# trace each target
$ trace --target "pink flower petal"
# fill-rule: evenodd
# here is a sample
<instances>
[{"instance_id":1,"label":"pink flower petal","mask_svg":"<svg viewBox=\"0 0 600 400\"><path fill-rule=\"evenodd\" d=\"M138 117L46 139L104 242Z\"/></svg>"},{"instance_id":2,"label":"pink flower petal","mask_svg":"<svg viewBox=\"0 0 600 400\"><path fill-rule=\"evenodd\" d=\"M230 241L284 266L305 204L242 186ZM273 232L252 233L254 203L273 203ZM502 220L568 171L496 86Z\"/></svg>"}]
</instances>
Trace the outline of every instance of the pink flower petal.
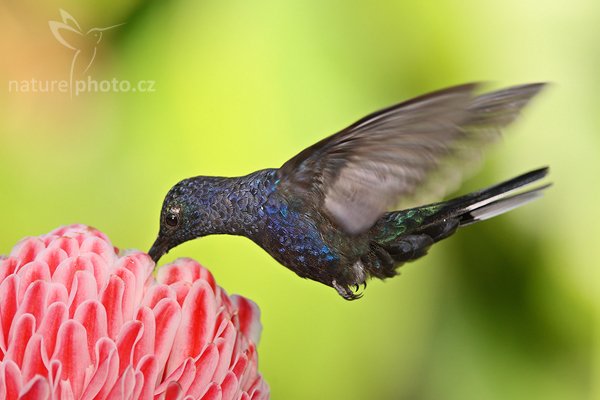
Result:
<instances>
[{"instance_id":1,"label":"pink flower petal","mask_svg":"<svg viewBox=\"0 0 600 400\"><path fill-rule=\"evenodd\" d=\"M191 385L196 374L196 367L193 358L190 357L185 360L181 374L177 379L177 381L181 387L184 393L186 393Z\"/></svg>"},{"instance_id":2,"label":"pink flower petal","mask_svg":"<svg viewBox=\"0 0 600 400\"><path fill-rule=\"evenodd\" d=\"M196 280L199 280L206 281L216 294L218 288L215 281L214 277L210 271L205 268L201 267L200 266L198 277L197 275Z\"/></svg>"},{"instance_id":3,"label":"pink flower petal","mask_svg":"<svg viewBox=\"0 0 600 400\"><path fill-rule=\"evenodd\" d=\"M36 258L36 260L43 262L48 266L48 270L51 276L53 275L56 269L64 260L68 258L68 255L66 251L59 247L55 247L51 248L47 248L40 253Z\"/></svg>"},{"instance_id":4,"label":"pink flower petal","mask_svg":"<svg viewBox=\"0 0 600 400\"><path fill-rule=\"evenodd\" d=\"M14 273L19 263L19 259L12 257L7 257L9 258L4 258L0 259L0 282L1 282L8 276Z\"/></svg>"},{"instance_id":5,"label":"pink flower petal","mask_svg":"<svg viewBox=\"0 0 600 400\"><path fill-rule=\"evenodd\" d=\"M40 376L36 376L27 383L22 389L19 396L19 400L46 400L50 398L50 388L47 380Z\"/></svg>"},{"instance_id":6,"label":"pink flower petal","mask_svg":"<svg viewBox=\"0 0 600 400\"><path fill-rule=\"evenodd\" d=\"M154 352L156 356L159 368L159 374L162 374L171 350L181 319L181 309L177 302L171 299L164 299L158 303L154 309L156 324L156 338Z\"/></svg>"},{"instance_id":7,"label":"pink flower petal","mask_svg":"<svg viewBox=\"0 0 600 400\"><path fill-rule=\"evenodd\" d=\"M130 399L133 393L136 384L135 375L133 368L129 364L124 372L115 384L107 397L109 399Z\"/></svg>"},{"instance_id":8,"label":"pink flower petal","mask_svg":"<svg viewBox=\"0 0 600 400\"><path fill-rule=\"evenodd\" d=\"M150 287L146 292L142 301L142 305L147 307L153 310L157 303L163 299L168 298L175 300L178 300L175 292L170 286L162 284L158 284Z\"/></svg>"},{"instance_id":9,"label":"pink flower petal","mask_svg":"<svg viewBox=\"0 0 600 400\"><path fill-rule=\"evenodd\" d=\"M259 399L268 398L268 388L264 381L260 379L257 377L248 391L250 395L251 399Z\"/></svg>"},{"instance_id":10,"label":"pink flower petal","mask_svg":"<svg viewBox=\"0 0 600 400\"><path fill-rule=\"evenodd\" d=\"M102 257L94 253L84 253L91 263L93 268L93 273L96 279L97 283L97 291L100 292L102 288L104 288L109 278L110 273L112 272L113 268L109 268L104 261Z\"/></svg>"},{"instance_id":11,"label":"pink flower petal","mask_svg":"<svg viewBox=\"0 0 600 400\"><path fill-rule=\"evenodd\" d=\"M76 256L79 252L79 243L74 239L70 237L63 237L65 236L57 238L48 244L48 250L62 250L66 254L67 258Z\"/></svg>"},{"instance_id":12,"label":"pink flower petal","mask_svg":"<svg viewBox=\"0 0 600 400\"><path fill-rule=\"evenodd\" d=\"M45 263L40 261L35 260L21 267L17 273L20 279L20 283L19 292L18 298L19 302L22 301L24 295L27 289L34 283L41 281L50 282L50 275L48 267Z\"/></svg>"},{"instance_id":13,"label":"pink flower petal","mask_svg":"<svg viewBox=\"0 0 600 400\"><path fill-rule=\"evenodd\" d=\"M107 263L114 263L116 256L114 249L110 243L103 239L95 236L87 236L84 240L80 247L81 254L87 252L97 254L101 256L105 261Z\"/></svg>"},{"instance_id":14,"label":"pink flower petal","mask_svg":"<svg viewBox=\"0 0 600 400\"><path fill-rule=\"evenodd\" d=\"M142 373L144 378L143 382L143 386L138 397L142 400L148 400L153 398L154 390L158 376L159 369L158 368L158 364L154 355L147 355L141 359L138 366L138 371Z\"/></svg>"},{"instance_id":15,"label":"pink flower petal","mask_svg":"<svg viewBox=\"0 0 600 400\"><path fill-rule=\"evenodd\" d=\"M154 263L148 255L144 253L132 253L120 259L116 262L116 269L122 268L131 272L135 278L135 284L134 282L135 292L133 299L134 304L140 304L144 294L144 287L148 278L151 274L154 267Z\"/></svg>"},{"instance_id":16,"label":"pink flower petal","mask_svg":"<svg viewBox=\"0 0 600 400\"><path fill-rule=\"evenodd\" d=\"M7 344L9 340L9 334L18 305L17 296L19 278L14 274L9 276L3 281L0 284L0 303L3 307L0 307L0 315L2 328L2 332L4 336L3 343Z\"/></svg>"},{"instance_id":17,"label":"pink flower petal","mask_svg":"<svg viewBox=\"0 0 600 400\"><path fill-rule=\"evenodd\" d=\"M221 400L222 398L222 393L221 389L219 385L213 382L209 387L209 388L206 393L201 399L202 400Z\"/></svg>"},{"instance_id":18,"label":"pink flower petal","mask_svg":"<svg viewBox=\"0 0 600 400\"><path fill-rule=\"evenodd\" d=\"M57 282L64 285L69 293L71 292L73 282L76 271L88 271L93 273L94 269L93 265L89 258L85 256L77 256L75 257L71 257L60 263L52 277L53 282Z\"/></svg>"},{"instance_id":19,"label":"pink flower petal","mask_svg":"<svg viewBox=\"0 0 600 400\"><path fill-rule=\"evenodd\" d=\"M177 263L181 261L181 259L170 265L160 268L157 273L157 282L169 285L178 282L193 282L192 276L193 272L189 269L183 268Z\"/></svg>"},{"instance_id":20,"label":"pink flower petal","mask_svg":"<svg viewBox=\"0 0 600 400\"><path fill-rule=\"evenodd\" d=\"M100 296L102 304L103 304L107 312L108 330L108 336L114 340L118 334L123 323L122 302L125 289L125 285L122 279L115 275L112 275L109 280L108 284Z\"/></svg>"},{"instance_id":21,"label":"pink flower petal","mask_svg":"<svg viewBox=\"0 0 600 400\"><path fill-rule=\"evenodd\" d=\"M21 266L26 264L34 260L39 253L45 249L45 245L42 240L36 237L29 237L24 239L18 244L14 247L10 255L11 256L19 260L19 265Z\"/></svg>"},{"instance_id":22,"label":"pink flower petal","mask_svg":"<svg viewBox=\"0 0 600 400\"><path fill-rule=\"evenodd\" d=\"M171 382L177 382L181 388L184 395L191 384L196 374L196 368L194 364L194 360L191 358L187 358L179 367L164 379L162 384L157 387L154 394L159 394L166 390L168 386Z\"/></svg>"},{"instance_id":23,"label":"pink flower petal","mask_svg":"<svg viewBox=\"0 0 600 400\"><path fill-rule=\"evenodd\" d=\"M61 380L59 384L60 393L59 398L62 400L75 400L76 398L70 381L66 380Z\"/></svg>"},{"instance_id":24,"label":"pink flower petal","mask_svg":"<svg viewBox=\"0 0 600 400\"><path fill-rule=\"evenodd\" d=\"M87 333L87 348L92 362L96 363L96 352L95 350L96 344L99 340L107 335L107 318L105 308L96 300L87 300L78 306L73 319L81 324L85 329Z\"/></svg>"},{"instance_id":25,"label":"pink flower petal","mask_svg":"<svg viewBox=\"0 0 600 400\"><path fill-rule=\"evenodd\" d=\"M141 322L137 321L128 321L122 328L117 341L117 347L119 355L120 364L119 369L119 375L129 366L132 364L133 354L135 346L142 336L143 330L143 326Z\"/></svg>"},{"instance_id":26,"label":"pink flower petal","mask_svg":"<svg viewBox=\"0 0 600 400\"><path fill-rule=\"evenodd\" d=\"M182 309L182 320L172 349L167 368L167 375L171 373L177 366L181 364L186 357L194 357L199 355L204 346L211 340L216 318L216 306L213 289L204 281L196 281L185 300Z\"/></svg>"},{"instance_id":27,"label":"pink flower petal","mask_svg":"<svg viewBox=\"0 0 600 400\"><path fill-rule=\"evenodd\" d=\"M231 371L235 374L237 378L241 381L247 366L248 366L248 359L246 355L242 354L241 354L235 364Z\"/></svg>"},{"instance_id":28,"label":"pink flower petal","mask_svg":"<svg viewBox=\"0 0 600 400\"><path fill-rule=\"evenodd\" d=\"M181 282L177 282L170 285L170 287L174 290L176 298L178 303L182 306L189 293L192 286L192 284L188 282L182 281Z\"/></svg>"},{"instance_id":29,"label":"pink flower petal","mask_svg":"<svg viewBox=\"0 0 600 400\"><path fill-rule=\"evenodd\" d=\"M143 389L144 381L144 376L141 372L137 371L134 371L134 386L131 392L130 398L133 400L137 400L140 399L141 393Z\"/></svg>"},{"instance_id":30,"label":"pink flower petal","mask_svg":"<svg viewBox=\"0 0 600 400\"><path fill-rule=\"evenodd\" d=\"M122 312L123 319L124 321L133 319L134 315L135 299L135 283L136 279L132 272L124 268L119 268L113 273L117 276L122 280L124 284L124 288L122 300L121 304Z\"/></svg>"},{"instance_id":31,"label":"pink flower petal","mask_svg":"<svg viewBox=\"0 0 600 400\"><path fill-rule=\"evenodd\" d=\"M58 237L57 235L47 234L39 237L42 241L43 242L45 247L47 248L49 244L56 240Z\"/></svg>"},{"instance_id":32,"label":"pink flower petal","mask_svg":"<svg viewBox=\"0 0 600 400\"><path fill-rule=\"evenodd\" d=\"M9 340L7 349L6 358L14 361L19 368L21 368L24 354L28 343L35 330L35 318L30 314L23 314L14 321L9 334Z\"/></svg>"},{"instance_id":33,"label":"pink flower petal","mask_svg":"<svg viewBox=\"0 0 600 400\"><path fill-rule=\"evenodd\" d=\"M245 336L255 343L258 343L262 329L260 322L260 311L257 305L250 300L234 294L231 299L238 311L238 318L240 326L240 329Z\"/></svg>"},{"instance_id":34,"label":"pink flower petal","mask_svg":"<svg viewBox=\"0 0 600 400\"><path fill-rule=\"evenodd\" d=\"M182 400L184 396L184 393L181 387L178 382L173 381L168 384L165 394L164 399L167 400Z\"/></svg>"},{"instance_id":35,"label":"pink flower petal","mask_svg":"<svg viewBox=\"0 0 600 400\"><path fill-rule=\"evenodd\" d=\"M35 320L34 326L39 325L46 311L46 302L48 289L47 282L41 281L36 281L34 284L30 285L26 292L22 301L15 314L15 319L17 319L24 314L29 314L33 316Z\"/></svg>"},{"instance_id":36,"label":"pink flower petal","mask_svg":"<svg viewBox=\"0 0 600 400\"><path fill-rule=\"evenodd\" d=\"M58 302L50 305L47 310L37 331L42 336L43 340L44 353L47 359L54 353L58 331L61 326L68 318L68 311L65 303Z\"/></svg>"},{"instance_id":37,"label":"pink flower petal","mask_svg":"<svg viewBox=\"0 0 600 400\"><path fill-rule=\"evenodd\" d=\"M51 391L52 392L51 397L56 399L60 398L61 392L60 378L62 370L61 362L57 360L53 360L49 362L49 379Z\"/></svg>"},{"instance_id":38,"label":"pink flower petal","mask_svg":"<svg viewBox=\"0 0 600 400\"><path fill-rule=\"evenodd\" d=\"M219 359L218 349L214 343L210 343L196 362L196 375L193 382L188 390L187 394L197 399L205 393L217 367Z\"/></svg>"},{"instance_id":39,"label":"pink flower petal","mask_svg":"<svg viewBox=\"0 0 600 400\"><path fill-rule=\"evenodd\" d=\"M117 348L114 342L108 338L104 337L97 342L96 347L96 356L95 371L83 394L82 399L105 399L109 392L113 387L118 378L119 357Z\"/></svg>"},{"instance_id":40,"label":"pink flower petal","mask_svg":"<svg viewBox=\"0 0 600 400\"><path fill-rule=\"evenodd\" d=\"M203 267L196 261L190 258L179 258L169 265L159 269L157 276L157 281L166 284L172 284L180 281L183 282L189 282L191 283L197 280L203 280L209 283L209 284L215 293L217 287L213 276L207 269Z\"/></svg>"},{"instance_id":41,"label":"pink flower petal","mask_svg":"<svg viewBox=\"0 0 600 400\"><path fill-rule=\"evenodd\" d=\"M226 374L221 385L222 395L222 400L233 400L237 393L239 385L238 386L238 381L235 375L231 372Z\"/></svg>"},{"instance_id":42,"label":"pink flower petal","mask_svg":"<svg viewBox=\"0 0 600 400\"><path fill-rule=\"evenodd\" d=\"M47 304L49 307L52 303L59 302L66 304L68 303L68 298L69 296L66 288L62 284L54 283L50 283L46 286L48 286Z\"/></svg>"},{"instance_id":43,"label":"pink flower petal","mask_svg":"<svg viewBox=\"0 0 600 400\"><path fill-rule=\"evenodd\" d=\"M87 335L84 326L75 320L67 320L60 328L58 332L58 339L53 358L61 362L62 369L61 378L61 384L65 379L70 382L74 397L79 398L83 390L85 371L92 362L87 350Z\"/></svg>"},{"instance_id":44,"label":"pink flower petal","mask_svg":"<svg viewBox=\"0 0 600 400\"><path fill-rule=\"evenodd\" d=\"M156 331L156 322L154 314L150 308L146 307L142 307L138 310L138 314L136 320L140 322L143 328L142 331L142 335L135 345L133 352L133 365L137 366L141 359L147 355L154 354Z\"/></svg>"},{"instance_id":45,"label":"pink flower petal","mask_svg":"<svg viewBox=\"0 0 600 400\"><path fill-rule=\"evenodd\" d=\"M232 321L232 317L231 314L224 308L222 306L217 316L216 322L215 325L215 330L213 334L214 337L219 337L224 331L228 323Z\"/></svg>"},{"instance_id":46,"label":"pink flower petal","mask_svg":"<svg viewBox=\"0 0 600 400\"><path fill-rule=\"evenodd\" d=\"M97 295L96 280L92 272L88 271L76 271L74 278L71 292L69 298L69 315L72 317L75 313L79 305L88 300L97 299Z\"/></svg>"},{"instance_id":47,"label":"pink flower petal","mask_svg":"<svg viewBox=\"0 0 600 400\"><path fill-rule=\"evenodd\" d=\"M18 398L22 383L19 368L12 360L7 360L7 361L0 363L0 399L12 400Z\"/></svg>"},{"instance_id":48,"label":"pink flower petal","mask_svg":"<svg viewBox=\"0 0 600 400\"><path fill-rule=\"evenodd\" d=\"M253 382L258 374L257 367L258 366L256 349L253 343L250 344L246 352L249 362L247 368L247 379L249 382L244 383L244 388L248 389L255 382Z\"/></svg>"},{"instance_id":49,"label":"pink flower petal","mask_svg":"<svg viewBox=\"0 0 600 400\"><path fill-rule=\"evenodd\" d=\"M23 364L21 369L23 378L25 382L32 380L37 375L44 377L48 377L48 371L43 361L42 352L42 345L43 337L39 334L33 334L27 344L23 358Z\"/></svg>"},{"instance_id":50,"label":"pink flower petal","mask_svg":"<svg viewBox=\"0 0 600 400\"><path fill-rule=\"evenodd\" d=\"M235 341L235 337L236 333L235 328L231 322L228 322L227 327L221 336L214 341L219 351L219 362L212 381L218 382L222 382L222 381L230 367L232 354Z\"/></svg>"}]
</instances>

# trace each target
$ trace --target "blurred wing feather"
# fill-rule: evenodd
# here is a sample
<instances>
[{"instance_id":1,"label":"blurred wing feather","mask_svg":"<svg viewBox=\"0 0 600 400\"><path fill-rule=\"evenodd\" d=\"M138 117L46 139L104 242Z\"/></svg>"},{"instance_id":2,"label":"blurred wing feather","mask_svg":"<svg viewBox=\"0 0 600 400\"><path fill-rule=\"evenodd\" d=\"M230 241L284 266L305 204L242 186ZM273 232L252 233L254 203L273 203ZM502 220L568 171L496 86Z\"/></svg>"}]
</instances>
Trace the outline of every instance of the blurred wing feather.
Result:
<instances>
[{"instance_id":1,"label":"blurred wing feather","mask_svg":"<svg viewBox=\"0 0 600 400\"><path fill-rule=\"evenodd\" d=\"M542 88L541 84L523 85L475 97L473 93L477 84L466 84L431 93L385 109L365 117L347 128L311 146L287 162L280 168L279 175L284 188L298 195L309 195L316 199L330 217L348 233L357 234L370 228L382 214L401 200L413 196L439 171L445 160L456 159L467 161L478 157L479 149L483 143L491 141L500 135L500 129L514 120L523 106ZM443 193L448 187L444 182L438 182L433 189Z\"/></svg>"}]
</instances>

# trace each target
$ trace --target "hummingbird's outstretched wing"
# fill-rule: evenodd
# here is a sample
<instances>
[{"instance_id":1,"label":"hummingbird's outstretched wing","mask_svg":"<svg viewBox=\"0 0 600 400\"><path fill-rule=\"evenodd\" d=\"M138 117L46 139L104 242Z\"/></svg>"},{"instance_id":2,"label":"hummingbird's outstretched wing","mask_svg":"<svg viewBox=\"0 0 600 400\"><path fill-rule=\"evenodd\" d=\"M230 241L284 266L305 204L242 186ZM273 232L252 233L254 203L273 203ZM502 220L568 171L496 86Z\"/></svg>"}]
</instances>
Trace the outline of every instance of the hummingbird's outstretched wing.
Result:
<instances>
[{"instance_id":1,"label":"hummingbird's outstretched wing","mask_svg":"<svg viewBox=\"0 0 600 400\"><path fill-rule=\"evenodd\" d=\"M482 145L500 136L501 129L513 121L530 99L540 91L545 84L537 83L513 87L477 96L473 94L478 84L466 84L431 93L387 108L367 116L341 131L306 149L284 164L278 172L282 188L297 194L314 196L330 217L348 233L357 234L369 229L381 215L404 198L415 196L422 187L442 172L448 160L458 161L465 164L479 157ZM444 177L429 188L441 196L457 181Z\"/></svg>"}]
</instances>

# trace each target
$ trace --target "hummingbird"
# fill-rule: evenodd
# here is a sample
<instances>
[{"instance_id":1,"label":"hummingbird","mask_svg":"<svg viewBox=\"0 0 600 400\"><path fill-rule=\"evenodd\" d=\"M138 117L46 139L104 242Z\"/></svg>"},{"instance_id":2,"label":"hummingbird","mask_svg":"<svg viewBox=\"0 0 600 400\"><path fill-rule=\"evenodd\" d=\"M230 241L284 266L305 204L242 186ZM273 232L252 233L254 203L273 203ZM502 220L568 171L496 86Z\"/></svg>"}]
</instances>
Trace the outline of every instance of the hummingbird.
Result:
<instances>
[{"instance_id":1,"label":"hummingbird","mask_svg":"<svg viewBox=\"0 0 600 400\"><path fill-rule=\"evenodd\" d=\"M277 261L303 278L314 280L333 288L347 301L362 297L368 278L386 279L396 275L399 266L424 256L433 244L454 234L458 229L506 212L538 198L549 184L533 187L528 186L548 175L548 167L534 170L482 190L448 200L397 210L393 208L403 200L419 199L425 191L440 197L449 190L461 170L460 166L479 158L481 148L501 135L501 130L515 120L523 108L544 87L543 83L526 84L477 95L478 84L471 83L435 91L372 113L344 129L305 149L278 168L263 169L240 177L197 176L180 181L168 192L162 206L158 236L148 253L155 262L172 248L186 241L213 234L242 235L255 242Z\"/></svg>"}]
</instances>

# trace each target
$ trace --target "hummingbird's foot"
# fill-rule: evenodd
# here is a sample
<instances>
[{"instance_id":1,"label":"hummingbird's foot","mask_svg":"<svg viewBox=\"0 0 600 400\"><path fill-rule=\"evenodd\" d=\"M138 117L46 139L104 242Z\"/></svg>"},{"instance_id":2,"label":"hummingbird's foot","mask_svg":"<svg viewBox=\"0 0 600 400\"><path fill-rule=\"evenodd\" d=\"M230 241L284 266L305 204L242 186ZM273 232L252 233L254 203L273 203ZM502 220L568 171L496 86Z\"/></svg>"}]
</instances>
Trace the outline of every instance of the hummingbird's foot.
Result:
<instances>
[{"instance_id":1,"label":"hummingbird's foot","mask_svg":"<svg viewBox=\"0 0 600 400\"><path fill-rule=\"evenodd\" d=\"M357 284L354 285L355 291L352 291L349 287L341 285L335 280L333 280L332 285L343 298L350 301L358 299L363 296L363 292L359 292L360 286ZM366 284L367 283L363 282L364 288L366 288Z\"/></svg>"}]
</instances>

